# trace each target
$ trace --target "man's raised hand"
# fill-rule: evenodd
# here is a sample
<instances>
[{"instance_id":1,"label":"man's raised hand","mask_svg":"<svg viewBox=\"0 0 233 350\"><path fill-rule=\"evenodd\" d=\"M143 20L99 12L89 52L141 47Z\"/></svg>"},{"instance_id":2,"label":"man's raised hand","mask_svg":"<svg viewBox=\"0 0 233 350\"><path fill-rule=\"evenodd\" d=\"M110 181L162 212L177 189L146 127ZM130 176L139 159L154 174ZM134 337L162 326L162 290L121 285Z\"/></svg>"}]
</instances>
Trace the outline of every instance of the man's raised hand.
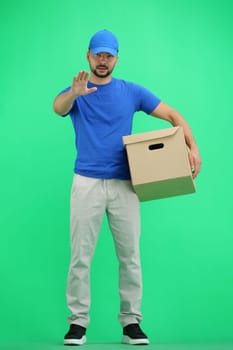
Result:
<instances>
[{"instance_id":1,"label":"man's raised hand","mask_svg":"<svg viewBox=\"0 0 233 350\"><path fill-rule=\"evenodd\" d=\"M71 88L71 91L73 95L78 97L79 96L86 95L95 92L97 89L97 87L88 88L87 86L89 73L86 71L80 71L77 76L74 77L73 80Z\"/></svg>"}]
</instances>

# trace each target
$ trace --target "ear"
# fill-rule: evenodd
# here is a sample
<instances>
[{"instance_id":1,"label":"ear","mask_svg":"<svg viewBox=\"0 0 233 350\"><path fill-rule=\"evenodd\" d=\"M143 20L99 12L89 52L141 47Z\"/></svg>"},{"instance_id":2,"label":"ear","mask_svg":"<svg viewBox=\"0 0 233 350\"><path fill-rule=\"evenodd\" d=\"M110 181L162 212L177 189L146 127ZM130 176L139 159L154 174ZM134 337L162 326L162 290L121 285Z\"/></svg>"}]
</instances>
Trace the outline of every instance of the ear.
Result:
<instances>
[{"instance_id":1,"label":"ear","mask_svg":"<svg viewBox=\"0 0 233 350\"><path fill-rule=\"evenodd\" d=\"M90 51L89 49L86 55L87 62L88 60L89 62Z\"/></svg>"}]
</instances>

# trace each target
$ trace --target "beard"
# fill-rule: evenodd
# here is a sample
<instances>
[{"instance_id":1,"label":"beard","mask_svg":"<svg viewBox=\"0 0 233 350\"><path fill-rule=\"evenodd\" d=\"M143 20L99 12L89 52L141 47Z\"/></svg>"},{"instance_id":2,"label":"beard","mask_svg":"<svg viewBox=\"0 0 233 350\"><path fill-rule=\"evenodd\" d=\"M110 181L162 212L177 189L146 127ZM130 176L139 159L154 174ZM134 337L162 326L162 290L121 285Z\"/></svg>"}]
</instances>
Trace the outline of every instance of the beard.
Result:
<instances>
[{"instance_id":1,"label":"beard","mask_svg":"<svg viewBox=\"0 0 233 350\"><path fill-rule=\"evenodd\" d=\"M114 66L110 71L106 65L99 65L94 68L90 66L91 72L96 76L99 78L105 78L109 76L109 74L110 76L112 72L114 68ZM106 69L102 72L97 70L102 68L104 68Z\"/></svg>"}]
</instances>

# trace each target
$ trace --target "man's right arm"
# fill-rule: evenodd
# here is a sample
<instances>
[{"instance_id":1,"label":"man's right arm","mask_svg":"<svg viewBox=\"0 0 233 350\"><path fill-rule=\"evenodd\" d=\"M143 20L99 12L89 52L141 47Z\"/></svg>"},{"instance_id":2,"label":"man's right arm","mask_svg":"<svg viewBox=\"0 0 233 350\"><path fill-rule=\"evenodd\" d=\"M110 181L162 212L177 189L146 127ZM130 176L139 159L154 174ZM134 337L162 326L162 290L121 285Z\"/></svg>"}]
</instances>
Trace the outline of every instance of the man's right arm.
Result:
<instances>
[{"instance_id":1,"label":"man's right arm","mask_svg":"<svg viewBox=\"0 0 233 350\"><path fill-rule=\"evenodd\" d=\"M68 113L72 107L72 105L76 97L72 92L71 88L70 90L66 91L67 92L62 93L56 97L53 104L53 108L54 112L61 116L64 115L68 114Z\"/></svg>"},{"instance_id":2,"label":"man's right arm","mask_svg":"<svg viewBox=\"0 0 233 350\"><path fill-rule=\"evenodd\" d=\"M88 80L88 72L86 71L80 71L77 76L74 77L73 80L72 84L71 89L57 96L53 104L53 108L54 112L60 115L67 115L70 110L75 99L79 96L86 95L95 92L97 89L97 87L88 88L87 86Z\"/></svg>"}]
</instances>

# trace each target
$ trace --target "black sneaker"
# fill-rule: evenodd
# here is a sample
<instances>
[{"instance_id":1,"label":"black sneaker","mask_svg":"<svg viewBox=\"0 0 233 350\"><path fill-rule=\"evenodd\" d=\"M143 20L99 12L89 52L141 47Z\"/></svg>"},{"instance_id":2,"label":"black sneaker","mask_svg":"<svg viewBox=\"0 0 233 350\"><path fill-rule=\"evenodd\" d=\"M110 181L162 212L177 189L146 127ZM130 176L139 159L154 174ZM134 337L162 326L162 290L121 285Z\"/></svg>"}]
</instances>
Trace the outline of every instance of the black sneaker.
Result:
<instances>
[{"instance_id":1,"label":"black sneaker","mask_svg":"<svg viewBox=\"0 0 233 350\"><path fill-rule=\"evenodd\" d=\"M147 337L143 332L140 327L139 324L135 323L137 324L130 324L126 326L123 328L123 332L122 343L134 345L148 345L149 343L149 341Z\"/></svg>"},{"instance_id":2,"label":"black sneaker","mask_svg":"<svg viewBox=\"0 0 233 350\"><path fill-rule=\"evenodd\" d=\"M86 335L85 337L86 332L86 328L83 327L79 325L73 324L71 324L68 333L65 335L64 340L64 345L83 345L86 341Z\"/></svg>"}]
</instances>

